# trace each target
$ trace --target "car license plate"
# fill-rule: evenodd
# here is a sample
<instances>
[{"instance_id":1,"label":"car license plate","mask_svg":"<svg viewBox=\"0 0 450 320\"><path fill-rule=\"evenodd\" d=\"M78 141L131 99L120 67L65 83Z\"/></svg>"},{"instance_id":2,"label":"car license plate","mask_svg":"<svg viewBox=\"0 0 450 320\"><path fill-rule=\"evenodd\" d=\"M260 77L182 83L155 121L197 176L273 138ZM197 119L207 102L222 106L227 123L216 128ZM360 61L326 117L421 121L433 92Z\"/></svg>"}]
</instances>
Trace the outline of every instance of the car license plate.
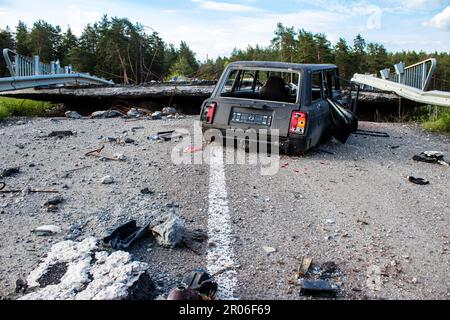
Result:
<instances>
[{"instance_id":1,"label":"car license plate","mask_svg":"<svg viewBox=\"0 0 450 320\"><path fill-rule=\"evenodd\" d=\"M233 116L232 117L231 122L237 123L250 124L255 124L259 125L270 126L272 121L272 116L266 115L254 114L238 112L233 112Z\"/></svg>"}]
</instances>

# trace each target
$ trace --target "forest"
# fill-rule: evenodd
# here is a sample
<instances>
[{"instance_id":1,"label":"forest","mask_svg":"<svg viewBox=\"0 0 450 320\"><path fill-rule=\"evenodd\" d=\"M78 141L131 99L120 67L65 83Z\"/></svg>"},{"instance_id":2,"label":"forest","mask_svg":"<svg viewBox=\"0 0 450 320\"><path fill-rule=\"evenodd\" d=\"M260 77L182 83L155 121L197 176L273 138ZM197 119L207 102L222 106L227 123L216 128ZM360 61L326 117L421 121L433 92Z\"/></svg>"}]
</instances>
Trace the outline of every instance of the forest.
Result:
<instances>
[{"instance_id":1,"label":"forest","mask_svg":"<svg viewBox=\"0 0 450 320\"><path fill-rule=\"evenodd\" d=\"M60 26L55 26L41 19L28 26L21 21L13 30L8 27L0 31L0 48L10 48L21 54L28 56L39 55L44 62L59 60L63 66L71 64L76 71L86 72L125 84L140 84L152 81L165 81L177 76L216 81L228 63L240 60L264 60L303 63L333 63L340 67L342 77L350 79L354 73L376 73L380 70L402 61L409 65L434 56L438 61L438 69L431 84L434 89L450 91L450 57L448 52L419 52L413 51L389 52L382 44L367 42L359 33L350 44L343 38L333 45L324 33L314 33L292 27L287 27L280 23L275 28L273 38L267 46L249 46L245 49L235 48L228 57L219 57L205 61L198 61L196 55L184 41L176 45L165 42L156 31L148 32L148 28L140 23L133 23L127 18L109 17L105 15L100 21L87 25L78 38L70 28L63 32ZM10 76L2 59L1 59L0 76Z\"/></svg>"}]
</instances>

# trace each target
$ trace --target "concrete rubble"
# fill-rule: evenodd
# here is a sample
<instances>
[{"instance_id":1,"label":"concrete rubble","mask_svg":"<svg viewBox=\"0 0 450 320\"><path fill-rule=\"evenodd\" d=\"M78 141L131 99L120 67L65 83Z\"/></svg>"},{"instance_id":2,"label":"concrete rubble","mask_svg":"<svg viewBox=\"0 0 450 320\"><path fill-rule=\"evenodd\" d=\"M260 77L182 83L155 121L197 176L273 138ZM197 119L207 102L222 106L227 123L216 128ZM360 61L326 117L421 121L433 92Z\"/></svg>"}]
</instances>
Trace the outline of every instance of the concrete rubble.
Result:
<instances>
[{"instance_id":1,"label":"concrete rubble","mask_svg":"<svg viewBox=\"0 0 450 320\"><path fill-rule=\"evenodd\" d=\"M147 300L155 299L155 288L147 276L148 264L140 262L133 261L129 253L122 251L117 251L110 254L105 251L100 251L97 239L90 237L80 242L66 241L55 244L40 265L30 273L26 280L29 293L20 298L20 300L117 300L130 299L132 295L137 293L133 292L140 281L147 281L142 293L148 294ZM55 270L55 266L65 266L59 269L59 274L55 274L50 284L43 287L42 281L45 277L49 278L49 273Z\"/></svg>"},{"instance_id":2,"label":"concrete rubble","mask_svg":"<svg viewBox=\"0 0 450 320\"><path fill-rule=\"evenodd\" d=\"M183 240L185 232L185 226L183 221L178 217L174 211L165 216L160 220L160 224L153 226L152 231L159 245L165 247L169 247L173 248L179 245Z\"/></svg>"}]
</instances>

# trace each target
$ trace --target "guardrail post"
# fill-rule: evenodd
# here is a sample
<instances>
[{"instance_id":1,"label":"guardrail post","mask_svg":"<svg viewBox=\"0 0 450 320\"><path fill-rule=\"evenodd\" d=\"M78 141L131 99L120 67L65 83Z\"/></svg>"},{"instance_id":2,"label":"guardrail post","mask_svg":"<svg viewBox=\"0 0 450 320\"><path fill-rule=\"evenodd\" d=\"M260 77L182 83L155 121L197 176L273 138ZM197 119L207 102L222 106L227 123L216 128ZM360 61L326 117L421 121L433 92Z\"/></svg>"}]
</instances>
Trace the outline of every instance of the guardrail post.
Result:
<instances>
[{"instance_id":1,"label":"guardrail post","mask_svg":"<svg viewBox=\"0 0 450 320\"><path fill-rule=\"evenodd\" d=\"M41 74L40 65L40 58L37 54L36 56L35 54L33 63L34 67L34 71L33 69L34 75L39 75Z\"/></svg>"},{"instance_id":2,"label":"guardrail post","mask_svg":"<svg viewBox=\"0 0 450 320\"><path fill-rule=\"evenodd\" d=\"M399 63L394 65L395 70L398 75L398 81L399 83L403 83L404 81L403 77L404 73L404 63L402 62Z\"/></svg>"},{"instance_id":3,"label":"guardrail post","mask_svg":"<svg viewBox=\"0 0 450 320\"><path fill-rule=\"evenodd\" d=\"M427 63L424 63L422 66L422 79L421 88L424 92L426 88L427 76Z\"/></svg>"},{"instance_id":4,"label":"guardrail post","mask_svg":"<svg viewBox=\"0 0 450 320\"><path fill-rule=\"evenodd\" d=\"M21 76L20 56L18 55L16 55L15 58L15 63L14 67L15 71L15 75L13 76Z\"/></svg>"}]
</instances>

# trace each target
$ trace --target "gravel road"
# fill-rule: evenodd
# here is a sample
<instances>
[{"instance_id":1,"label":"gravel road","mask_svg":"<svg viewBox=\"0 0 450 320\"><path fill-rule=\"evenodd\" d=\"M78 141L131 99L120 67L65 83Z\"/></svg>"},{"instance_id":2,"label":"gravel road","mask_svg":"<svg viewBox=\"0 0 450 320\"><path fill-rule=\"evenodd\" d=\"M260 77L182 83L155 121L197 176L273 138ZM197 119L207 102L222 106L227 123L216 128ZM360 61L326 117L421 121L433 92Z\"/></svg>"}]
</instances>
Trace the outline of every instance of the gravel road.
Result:
<instances>
[{"instance_id":1,"label":"gravel road","mask_svg":"<svg viewBox=\"0 0 450 320\"><path fill-rule=\"evenodd\" d=\"M25 188L58 190L65 201L52 210L43 205L52 195L40 193L0 194L0 297L13 299L16 280L27 276L54 243L67 239L81 240L89 236L102 238L119 225L133 219L143 225L174 209L185 220L187 229L207 232L210 240L188 248L164 249L152 239L141 241L130 251L135 259L149 264L152 278L164 296L186 272L199 267L217 270L220 266L211 257L222 249L231 268L218 276L236 299L302 299L296 276L301 257L313 257L315 271L326 262L334 262L336 267L330 280L340 286L339 299L448 299L450 280L449 256L450 182L450 167L412 161L414 155L426 150L442 150L450 161L450 136L427 134L416 125L361 123L362 129L388 132L389 138L352 135L345 146L333 140L321 148L334 154L318 151L302 157L281 156L279 173L270 176L260 175L259 165L232 165L214 161L212 165L223 166L224 177L220 168L202 164L176 165L171 161L171 154L178 141L155 143L146 138L156 133L182 127L192 131L195 117L185 119L126 121L122 119L83 120L51 119L13 119L0 124L0 168L21 167L17 175L0 179L12 190ZM59 235L41 238L30 231L42 225L55 225L64 229ZM104 161L84 154L103 145L103 156L125 154L126 161ZM130 137L136 143L118 144L113 142L103 143L102 137ZM405 178L410 175L428 179L431 184L423 186L412 184ZM73 130L76 135L60 138L47 136L54 130ZM101 179L109 174L116 181L109 185L102 184ZM141 194L143 188L148 188L153 194ZM262 247L270 247L273 252L267 253Z\"/></svg>"}]
</instances>

